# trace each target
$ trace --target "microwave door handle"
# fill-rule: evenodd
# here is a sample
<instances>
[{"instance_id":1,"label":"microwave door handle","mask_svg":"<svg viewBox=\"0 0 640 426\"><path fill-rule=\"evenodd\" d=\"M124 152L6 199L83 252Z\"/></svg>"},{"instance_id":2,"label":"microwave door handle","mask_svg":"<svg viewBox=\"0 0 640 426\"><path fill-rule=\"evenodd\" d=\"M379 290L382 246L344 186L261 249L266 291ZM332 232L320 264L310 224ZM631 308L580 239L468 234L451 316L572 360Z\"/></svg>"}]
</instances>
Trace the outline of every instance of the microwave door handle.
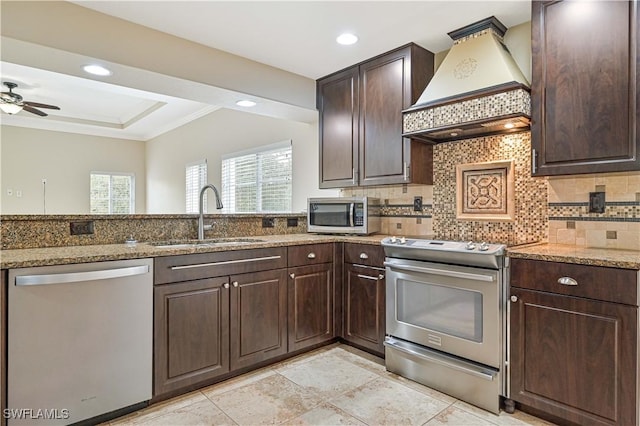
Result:
<instances>
[{"instance_id":1,"label":"microwave door handle","mask_svg":"<svg viewBox=\"0 0 640 426\"><path fill-rule=\"evenodd\" d=\"M350 212L349 216L350 222L350 227L354 228L354 223L355 207L355 203L351 203L350 206Z\"/></svg>"}]
</instances>

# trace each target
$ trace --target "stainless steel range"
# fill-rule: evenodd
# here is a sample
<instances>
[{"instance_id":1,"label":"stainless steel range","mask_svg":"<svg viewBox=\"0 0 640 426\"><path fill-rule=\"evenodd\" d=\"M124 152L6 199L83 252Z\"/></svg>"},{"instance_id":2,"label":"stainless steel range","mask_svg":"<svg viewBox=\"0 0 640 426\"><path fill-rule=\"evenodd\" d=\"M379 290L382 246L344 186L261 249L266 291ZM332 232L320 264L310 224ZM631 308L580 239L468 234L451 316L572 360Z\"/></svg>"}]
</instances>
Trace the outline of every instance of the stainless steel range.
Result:
<instances>
[{"instance_id":1,"label":"stainless steel range","mask_svg":"<svg viewBox=\"0 0 640 426\"><path fill-rule=\"evenodd\" d=\"M386 327L385 350L387 370L406 377L495 413L500 411L500 396L507 396L507 332L506 328L507 266L504 245L399 238L389 237L382 240L386 256Z\"/></svg>"}]
</instances>

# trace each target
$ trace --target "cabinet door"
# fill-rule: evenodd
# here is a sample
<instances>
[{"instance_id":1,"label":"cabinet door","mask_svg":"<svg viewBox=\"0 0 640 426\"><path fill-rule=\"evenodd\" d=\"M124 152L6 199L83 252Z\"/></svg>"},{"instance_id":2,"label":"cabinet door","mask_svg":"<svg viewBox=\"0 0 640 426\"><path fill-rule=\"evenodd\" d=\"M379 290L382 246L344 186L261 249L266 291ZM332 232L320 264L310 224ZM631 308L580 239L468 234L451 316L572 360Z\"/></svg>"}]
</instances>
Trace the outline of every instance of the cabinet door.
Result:
<instances>
[{"instance_id":1,"label":"cabinet door","mask_svg":"<svg viewBox=\"0 0 640 426\"><path fill-rule=\"evenodd\" d=\"M154 287L154 396L159 395L214 378L229 371L229 290L223 285L229 282L227 278L213 278Z\"/></svg>"},{"instance_id":2,"label":"cabinet door","mask_svg":"<svg viewBox=\"0 0 640 426\"><path fill-rule=\"evenodd\" d=\"M344 326L344 339L354 344L383 356L384 352L385 320L385 282L383 269L365 267L361 265L348 264L345 274Z\"/></svg>"},{"instance_id":3,"label":"cabinet door","mask_svg":"<svg viewBox=\"0 0 640 426\"><path fill-rule=\"evenodd\" d=\"M358 67L356 66L317 81L317 101L319 113L320 145L320 188L337 188L357 186L358 148L358 116L359 112L358 83Z\"/></svg>"},{"instance_id":4,"label":"cabinet door","mask_svg":"<svg viewBox=\"0 0 640 426\"><path fill-rule=\"evenodd\" d=\"M403 129L402 110L410 107L414 99L413 89L419 86L423 89L432 74L432 64L423 50L416 47L409 46L389 53L360 65L360 129L359 133L360 159L359 163L360 175L360 186L405 183L431 183L432 177L427 173L423 176L423 170L431 171L432 155L432 146L402 137ZM416 75L416 80L422 80L422 84L416 84L412 81L414 74L412 67L421 67L422 74ZM425 63L431 63L431 70L420 66ZM412 170L412 156L414 161L416 169Z\"/></svg>"},{"instance_id":5,"label":"cabinet door","mask_svg":"<svg viewBox=\"0 0 640 426\"><path fill-rule=\"evenodd\" d=\"M626 425L637 424L636 411L637 307L527 290L511 287L511 294L519 299L511 304L511 398L528 406L577 424L615 424Z\"/></svg>"},{"instance_id":6,"label":"cabinet door","mask_svg":"<svg viewBox=\"0 0 640 426\"><path fill-rule=\"evenodd\" d=\"M288 301L288 345L289 351L293 351L330 340L335 336L333 312L333 300L334 292L332 275L333 263L327 263L318 265L289 268Z\"/></svg>"},{"instance_id":7,"label":"cabinet door","mask_svg":"<svg viewBox=\"0 0 640 426\"><path fill-rule=\"evenodd\" d=\"M236 275L231 277L230 314L230 362L232 370L252 365L287 352L287 269L280 269L249 274Z\"/></svg>"},{"instance_id":8,"label":"cabinet door","mask_svg":"<svg viewBox=\"0 0 640 426\"><path fill-rule=\"evenodd\" d=\"M640 170L640 124L637 117L640 100L640 83L637 72L639 44L636 37L640 20L636 1L532 1L532 149L536 167L532 175L554 175L633 170Z\"/></svg>"}]
</instances>

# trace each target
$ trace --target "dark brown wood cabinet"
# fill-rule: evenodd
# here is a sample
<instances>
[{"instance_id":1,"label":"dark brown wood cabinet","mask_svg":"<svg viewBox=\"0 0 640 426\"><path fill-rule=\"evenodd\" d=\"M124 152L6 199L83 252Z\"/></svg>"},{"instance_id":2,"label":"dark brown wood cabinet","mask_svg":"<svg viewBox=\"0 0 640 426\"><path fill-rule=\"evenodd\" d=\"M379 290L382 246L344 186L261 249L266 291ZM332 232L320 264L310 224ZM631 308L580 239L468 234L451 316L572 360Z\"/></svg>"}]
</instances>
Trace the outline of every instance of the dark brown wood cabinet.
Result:
<instances>
[{"instance_id":1,"label":"dark brown wood cabinet","mask_svg":"<svg viewBox=\"0 0 640 426\"><path fill-rule=\"evenodd\" d=\"M276 248L233 251L161 257L156 258L154 264L154 398L206 383L230 372L259 363L287 352L287 249Z\"/></svg>"},{"instance_id":2,"label":"dark brown wood cabinet","mask_svg":"<svg viewBox=\"0 0 640 426\"><path fill-rule=\"evenodd\" d=\"M287 353L287 282L285 269L280 269L249 274L244 274L231 277L230 314L230 361L232 370L243 368Z\"/></svg>"},{"instance_id":3,"label":"dark brown wood cabinet","mask_svg":"<svg viewBox=\"0 0 640 426\"><path fill-rule=\"evenodd\" d=\"M637 360L638 318L637 295L638 271L518 259L511 259L511 312L510 316L511 356L511 398L524 406L547 414L561 420L578 424L619 425L637 424ZM605 301L594 299L603 295ZM558 280L564 280L564 286Z\"/></svg>"},{"instance_id":4,"label":"dark brown wood cabinet","mask_svg":"<svg viewBox=\"0 0 640 426\"><path fill-rule=\"evenodd\" d=\"M433 54L413 43L402 47L331 75L317 81L317 105L320 115L320 188L329 188L406 183L418 183L429 184L433 182L432 145L402 137L402 110L411 106L418 98L433 75Z\"/></svg>"},{"instance_id":5,"label":"dark brown wood cabinet","mask_svg":"<svg viewBox=\"0 0 640 426\"><path fill-rule=\"evenodd\" d=\"M344 274L344 292L343 339L350 343L374 353L380 356L384 356L385 319L385 297L384 252L381 246L349 243L345 243L344 250L345 269Z\"/></svg>"},{"instance_id":6,"label":"dark brown wood cabinet","mask_svg":"<svg viewBox=\"0 0 640 426\"><path fill-rule=\"evenodd\" d=\"M640 103L640 44L637 36L640 25L640 16L637 0L629 1L532 1L532 100L532 174L538 176L640 170L640 121L637 116Z\"/></svg>"},{"instance_id":7,"label":"dark brown wood cabinet","mask_svg":"<svg viewBox=\"0 0 640 426\"><path fill-rule=\"evenodd\" d=\"M229 282L227 277L198 280L154 287L154 395L160 395L222 375L229 371Z\"/></svg>"}]
</instances>

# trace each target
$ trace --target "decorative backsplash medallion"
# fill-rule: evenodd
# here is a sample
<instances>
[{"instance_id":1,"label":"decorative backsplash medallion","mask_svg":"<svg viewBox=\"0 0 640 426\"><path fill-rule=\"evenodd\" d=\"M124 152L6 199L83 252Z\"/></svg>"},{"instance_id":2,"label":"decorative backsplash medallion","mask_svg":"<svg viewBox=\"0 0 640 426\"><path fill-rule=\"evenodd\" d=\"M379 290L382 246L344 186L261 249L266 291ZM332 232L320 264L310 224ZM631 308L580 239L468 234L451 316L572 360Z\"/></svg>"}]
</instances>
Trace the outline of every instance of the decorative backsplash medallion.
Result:
<instances>
[{"instance_id":1,"label":"decorative backsplash medallion","mask_svg":"<svg viewBox=\"0 0 640 426\"><path fill-rule=\"evenodd\" d=\"M457 197L456 205L457 219L482 220L514 220L513 161L501 161L486 163L464 164L456 166Z\"/></svg>"},{"instance_id":2,"label":"decorative backsplash medallion","mask_svg":"<svg viewBox=\"0 0 640 426\"><path fill-rule=\"evenodd\" d=\"M531 177L530 148L530 131L500 136L492 136L439 144L434 147L433 227L436 238L445 240L468 241L484 241L514 245L546 240L548 227L547 210L547 179ZM468 219L460 220L457 215L457 193L456 166L460 164L489 163L506 162L513 163L513 220L509 221L492 219L488 220Z\"/></svg>"}]
</instances>

